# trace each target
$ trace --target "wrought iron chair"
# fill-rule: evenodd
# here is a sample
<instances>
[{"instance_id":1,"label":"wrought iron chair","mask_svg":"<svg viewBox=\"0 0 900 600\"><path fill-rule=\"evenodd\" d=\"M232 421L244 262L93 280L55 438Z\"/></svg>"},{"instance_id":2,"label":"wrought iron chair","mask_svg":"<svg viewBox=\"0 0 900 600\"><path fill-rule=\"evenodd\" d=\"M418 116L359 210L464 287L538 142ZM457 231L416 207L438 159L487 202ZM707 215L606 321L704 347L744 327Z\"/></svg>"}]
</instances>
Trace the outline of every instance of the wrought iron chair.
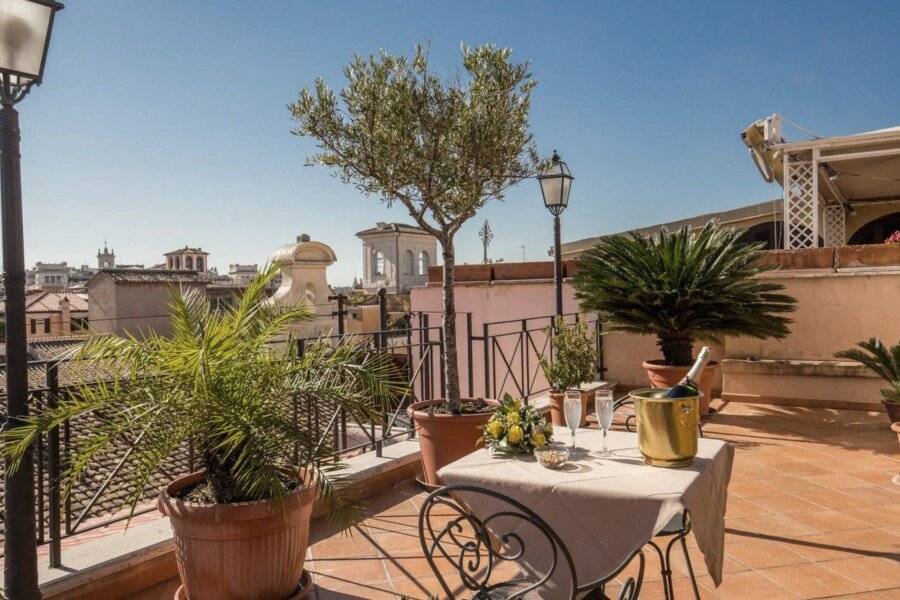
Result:
<instances>
[{"instance_id":1,"label":"wrought iron chair","mask_svg":"<svg viewBox=\"0 0 900 600\"><path fill-rule=\"evenodd\" d=\"M656 538L668 539L664 553L660 544L652 540L647 543L658 553L661 564L661 573L666 600L674 600L674 594L671 565L671 551L676 542L680 542L684 555L692 588L694 593L695 600L701 600L696 579L693 569L685 539L691 530L690 516L688 510L683 510L672 518L666 526L657 534ZM614 401L614 410L629 404L633 405L633 400L627 395ZM632 431L632 425L636 419L635 414L627 415L624 423L627 431ZM698 421L699 436L704 437L702 426Z\"/></svg>"},{"instance_id":2,"label":"wrought iron chair","mask_svg":"<svg viewBox=\"0 0 900 600\"><path fill-rule=\"evenodd\" d=\"M474 600L539 600L547 598L548 584L552 577L557 584L562 578L569 587L568 600L578 598L605 599L605 588L635 557L638 561L638 574L625 580L617 600L635 600L639 597L644 569L644 555L640 548L610 574L596 581L579 585L572 556L559 537L541 517L517 501L490 489L466 485L452 485L436 489L427 496L419 513L418 532L424 555L449 600L465 597ZM530 555L550 564L545 570L531 573L518 571L517 567L526 556L525 538L539 542L538 551ZM477 517L469 511L463 499L481 495L499 508L488 517ZM447 580L449 576L460 580L461 586L451 586ZM506 563L515 575L508 578Z\"/></svg>"},{"instance_id":3,"label":"wrought iron chair","mask_svg":"<svg viewBox=\"0 0 900 600\"><path fill-rule=\"evenodd\" d=\"M696 579L690 558L685 538L691 530L691 525L689 511L683 510L677 515L657 534L656 539L669 538L664 553L660 544L651 539L648 543L658 554L661 564L661 572L665 596L666 600L674 600L674 594L671 564L671 551L676 542L680 542L683 552L695 600L701 600Z\"/></svg>"}]
</instances>

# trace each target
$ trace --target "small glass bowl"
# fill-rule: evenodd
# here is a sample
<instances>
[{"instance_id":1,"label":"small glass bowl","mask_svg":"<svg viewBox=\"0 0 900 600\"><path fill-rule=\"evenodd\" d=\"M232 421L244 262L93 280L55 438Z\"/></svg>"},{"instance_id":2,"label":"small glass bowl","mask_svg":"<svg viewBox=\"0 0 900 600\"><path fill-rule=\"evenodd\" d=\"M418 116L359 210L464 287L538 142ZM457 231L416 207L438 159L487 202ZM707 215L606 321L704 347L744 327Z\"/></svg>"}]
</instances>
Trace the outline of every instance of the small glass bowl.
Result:
<instances>
[{"instance_id":1,"label":"small glass bowl","mask_svg":"<svg viewBox=\"0 0 900 600\"><path fill-rule=\"evenodd\" d=\"M562 467L568 461L570 454L570 450L566 445L559 443L553 443L534 449L533 453L538 463L544 467L554 469Z\"/></svg>"}]
</instances>

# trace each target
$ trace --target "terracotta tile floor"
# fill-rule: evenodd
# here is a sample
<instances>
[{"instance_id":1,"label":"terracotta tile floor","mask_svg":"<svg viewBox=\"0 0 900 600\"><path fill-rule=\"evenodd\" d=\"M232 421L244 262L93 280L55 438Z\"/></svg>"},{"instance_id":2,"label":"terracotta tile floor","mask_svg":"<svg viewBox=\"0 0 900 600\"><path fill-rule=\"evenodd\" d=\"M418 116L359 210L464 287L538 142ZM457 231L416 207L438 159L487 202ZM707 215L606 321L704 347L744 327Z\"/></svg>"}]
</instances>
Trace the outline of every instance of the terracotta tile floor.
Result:
<instances>
[{"instance_id":1,"label":"terracotta tile floor","mask_svg":"<svg viewBox=\"0 0 900 600\"><path fill-rule=\"evenodd\" d=\"M737 447L726 525L726 572L722 586L714 588L695 546L690 548L704 599L755 599L842 598L846 600L889 599L900 600L900 488L898 444L883 414L733 403L723 407L703 425L707 436L728 440ZM440 588L421 555L416 530L416 517L423 494L409 481L374 499L368 507L368 518L349 534L329 529L322 521L314 524L307 565L317 585L312 600L345 600L393 598L428 598ZM657 565L648 554L648 570L641 598L662 598ZM147 591L129 600L170 600L178 582L172 581ZM692 598L682 559L676 554L676 597Z\"/></svg>"}]
</instances>

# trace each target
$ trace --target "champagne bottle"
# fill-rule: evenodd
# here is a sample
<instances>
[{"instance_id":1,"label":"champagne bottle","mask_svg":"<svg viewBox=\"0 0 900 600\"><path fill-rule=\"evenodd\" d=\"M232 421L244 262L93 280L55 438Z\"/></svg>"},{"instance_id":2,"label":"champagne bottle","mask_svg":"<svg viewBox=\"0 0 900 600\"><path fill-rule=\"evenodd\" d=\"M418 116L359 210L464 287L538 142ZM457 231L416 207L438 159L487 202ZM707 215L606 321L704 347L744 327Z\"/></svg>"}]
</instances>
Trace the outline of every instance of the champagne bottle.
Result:
<instances>
[{"instance_id":1,"label":"champagne bottle","mask_svg":"<svg viewBox=\"0 0 900 600\"><path fill-rule=\"evenodd\" d=\"M708 347L704 346L701 349L696 360L687 373L675 386L670 389L664 397L675 399L691 396L695 396L699 394L699 382L704 368L709 359L710 351Z\"/></svg>"}]
</instances>

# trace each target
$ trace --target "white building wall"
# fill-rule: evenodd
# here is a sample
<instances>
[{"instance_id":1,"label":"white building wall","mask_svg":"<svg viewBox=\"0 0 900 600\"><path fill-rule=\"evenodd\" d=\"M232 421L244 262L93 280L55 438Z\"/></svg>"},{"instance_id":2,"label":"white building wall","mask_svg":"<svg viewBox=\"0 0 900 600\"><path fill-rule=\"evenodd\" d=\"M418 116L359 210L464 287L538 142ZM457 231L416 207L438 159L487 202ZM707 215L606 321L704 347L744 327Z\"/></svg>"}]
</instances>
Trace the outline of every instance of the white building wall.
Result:
<instances>
[{"instance_id":1,"label":"white building wall","mask_svg":"<svg viewBox=\"0 0 900 600\"><path fill-rule=\"evenodd\" d=\"M363 287L371 291L383 287L390 292L407 292L411 288L427 284L427 267L436 264L437 246L436 240L431 235L400 232L387 231L360 236L363 243ZM374 273L377 252L384 253L384 269L382 274ZM407 271L404 257L408 250L413 256L412 272ZM420 264L420 257L423 252L427 254L427 265Z\"/></svg>"}]
</instances>

